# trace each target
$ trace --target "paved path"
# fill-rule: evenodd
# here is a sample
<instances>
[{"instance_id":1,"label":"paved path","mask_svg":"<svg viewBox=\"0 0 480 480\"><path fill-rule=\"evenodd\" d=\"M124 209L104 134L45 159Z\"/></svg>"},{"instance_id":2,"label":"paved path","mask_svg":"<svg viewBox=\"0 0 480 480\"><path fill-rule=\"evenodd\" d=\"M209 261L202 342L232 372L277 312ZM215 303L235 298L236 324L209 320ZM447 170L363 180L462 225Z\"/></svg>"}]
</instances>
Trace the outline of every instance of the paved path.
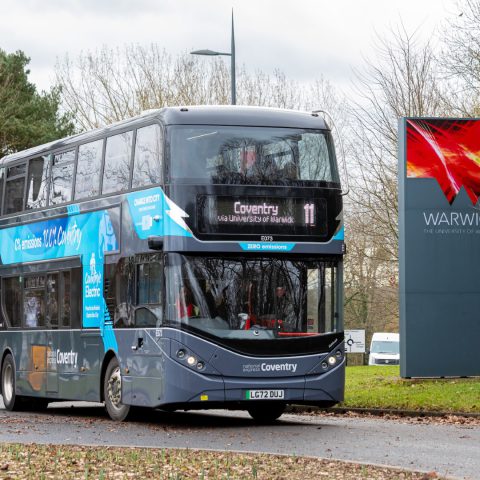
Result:
<instances>
[{"instance_id":1,"label":"paved path","mask_svg":"<svg viewBox=\"0 0 480 480\"><path fill-rule=\"evenodd\" d=\"M274 426L257 426L244 412L230 412L218 410L210 412L168 413L157 411L144 411L142 416L130 422L115 423L106 418L102 406L77 403L58 403L50 406L46 413L11 413L4 410L0 403L0 442L41 443L196 448L304 455L379 464L385 464L423 471L435 471L441 474L459 478L480 479L480 426L474 426L406 423L394 420L321 416L284 415Z\"/></svg>"}]
</instances>

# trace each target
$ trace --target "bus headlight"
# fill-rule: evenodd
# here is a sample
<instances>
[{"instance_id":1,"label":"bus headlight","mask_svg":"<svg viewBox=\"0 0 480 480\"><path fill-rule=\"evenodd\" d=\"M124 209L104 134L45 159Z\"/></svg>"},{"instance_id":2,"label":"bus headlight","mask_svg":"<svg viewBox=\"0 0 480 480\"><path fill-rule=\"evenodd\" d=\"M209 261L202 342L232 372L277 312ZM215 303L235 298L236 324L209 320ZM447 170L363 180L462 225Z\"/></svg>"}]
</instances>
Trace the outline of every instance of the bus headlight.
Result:
<instances>
[{"instance_id":1,"label":"bus headlight","mask_svg":"<svg viewBox=\"0 0 480 480\"><path fill-rule=\"evenodd\" d=\"M172 340L172 359L176 361L185 367L190 368L199 372L205 372L207 369L207 362L200 356L193 352L187 347L183 345L179 342Z\"/></svg>"},{"instance_id":2,"label":"bus headlight","mask_svg":"<svg viewBox=\"0 0 480 480\"><path fill-rule=\"evenodd\" d=\"M335 353L336 358L339 360L342 358L342 352L339 350L338 349Z\"/></svg>"},{"instance_id":3,"label":"bus headlight","mask_svg":"<svg viewBox=\"0 0 480 480\"><path fill-rule=\"evenodd\" d=\"M180 359L184 358L186 353L184 349L179 349L176 354L178 356L176 357Z\"/></svg>"},{"instance_id":4,"label":"bus headlight","mask_svg":"<svg viewBox=\"0 0 480 480\"><path fill-rule=\"evenodd\" d=\"M333 366L337 363L337 359L333 356L329 356L327 360L329 365L332 366Z\"/></svg>"}]
</instances>

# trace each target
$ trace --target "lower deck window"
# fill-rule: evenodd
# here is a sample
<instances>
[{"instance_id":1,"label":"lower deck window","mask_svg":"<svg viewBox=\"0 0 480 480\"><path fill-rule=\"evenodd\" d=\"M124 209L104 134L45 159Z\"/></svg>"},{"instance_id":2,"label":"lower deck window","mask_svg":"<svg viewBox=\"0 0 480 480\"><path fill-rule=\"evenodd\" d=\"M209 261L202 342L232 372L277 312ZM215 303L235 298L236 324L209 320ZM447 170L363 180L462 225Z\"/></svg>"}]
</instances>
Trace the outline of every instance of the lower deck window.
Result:
<instances>
[{"instance_id":1,"label":"lower deck window","mask_svg":"<svg viewBox=\"0 0 480 480\"><path fill-rule=\"evenodd\" d=\"M162 268L158 255L153 255L148 263L141 263L137 265L137 306L135 312L135 326L139 327L154 326L158 325L162 318L161 311L161 302Z\"/></svg>"},{"instance_id":2,"label":"lower deck window","mask_svg":"<svg viewBox=\"0 0 480 480\"><path fill-rule=\"evenodd\" d=\"M3 299L4 311L7 317L9 326L14 327L21 327L22 287L22 277L12 277L3 279Z\"/></svg>"},{"instance_id":3,"label":"lower deck window","mask_svg":"<svg viewBox=\"0 0 480 480\"><path fill-rule=\"evenodd\" d=\"M41 275L42 276L32 276L24 278L24 294L23 298L24 326L28 328L45 327L45 321L46 310L45 301L45 276Z\"/></svg>"},{"instance_id":4,"label":"lower deck window","mask_svg":"<svg viewBox=\"0 0 480 480\"><path fill-rule=\"evenodd\" d=\"M8 326L12 328L50 328L67 327L77 325L81 309L78 302L72 302L73 297L78 298L82 297L77 291L80 285L76 288L72 288L72 274L78 284L81 280L80 269L74 269L42 274L10 277L3 279L2 298L2 303Z\"/></svg>"}]
</instances>

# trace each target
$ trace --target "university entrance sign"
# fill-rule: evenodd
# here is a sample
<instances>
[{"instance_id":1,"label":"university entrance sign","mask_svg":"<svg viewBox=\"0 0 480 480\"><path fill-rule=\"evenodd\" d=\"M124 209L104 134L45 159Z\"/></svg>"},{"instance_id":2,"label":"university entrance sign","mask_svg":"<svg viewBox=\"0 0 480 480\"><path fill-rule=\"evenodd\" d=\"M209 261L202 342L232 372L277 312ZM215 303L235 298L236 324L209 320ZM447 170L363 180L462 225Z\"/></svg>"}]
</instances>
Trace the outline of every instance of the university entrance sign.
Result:
<instances>
[{"instance_id":1,"label":"university entrance sign","mask_svg":"<svg viewBox=\"0 0 480 480\"><path fill-rule=\"evenodd\" d=\"M404 118L400 120L399 133L399 233L401 373L402 377L476 376L480 375L480 259L480 120L466 119L439 119Z\"/></svg>"}]
</instances>

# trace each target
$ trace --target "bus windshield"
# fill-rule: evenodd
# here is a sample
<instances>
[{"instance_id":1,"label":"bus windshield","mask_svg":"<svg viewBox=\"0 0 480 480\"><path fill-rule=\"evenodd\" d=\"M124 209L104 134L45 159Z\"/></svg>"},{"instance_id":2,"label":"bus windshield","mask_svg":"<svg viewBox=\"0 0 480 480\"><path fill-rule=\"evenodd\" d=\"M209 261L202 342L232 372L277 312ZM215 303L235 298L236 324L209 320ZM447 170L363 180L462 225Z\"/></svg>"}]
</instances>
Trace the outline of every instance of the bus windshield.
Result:
<instances>
[{"instance_id":1,"label":"bus windshield","mask_svg":"<svg viewBox=\"0 0 480 480\"><path fill-rule=\"evenodd\" d=\"M176 126L169 127L170 165L171 180L181 183L245 184L252 185L307 185L313 182L324 182L340 184L329 131L287 128L214 126Z\"/></svg>"},{"instance_id":2,"label":"bus windshield","mask_svg":"<svg viewBox=\"0 0 480 480\"><path fill-rule=\"evenodd\" d=\"M335 282L337 277L336 266L333 262L304 259L283 259L272 257L231 258L227 257L195 257L171 253L166 256L166 302L165 323L219 338L263 340L277 338L297 338L301 336L312 336L338 331L338 320Z\"/></svg>"}]
</instances>

